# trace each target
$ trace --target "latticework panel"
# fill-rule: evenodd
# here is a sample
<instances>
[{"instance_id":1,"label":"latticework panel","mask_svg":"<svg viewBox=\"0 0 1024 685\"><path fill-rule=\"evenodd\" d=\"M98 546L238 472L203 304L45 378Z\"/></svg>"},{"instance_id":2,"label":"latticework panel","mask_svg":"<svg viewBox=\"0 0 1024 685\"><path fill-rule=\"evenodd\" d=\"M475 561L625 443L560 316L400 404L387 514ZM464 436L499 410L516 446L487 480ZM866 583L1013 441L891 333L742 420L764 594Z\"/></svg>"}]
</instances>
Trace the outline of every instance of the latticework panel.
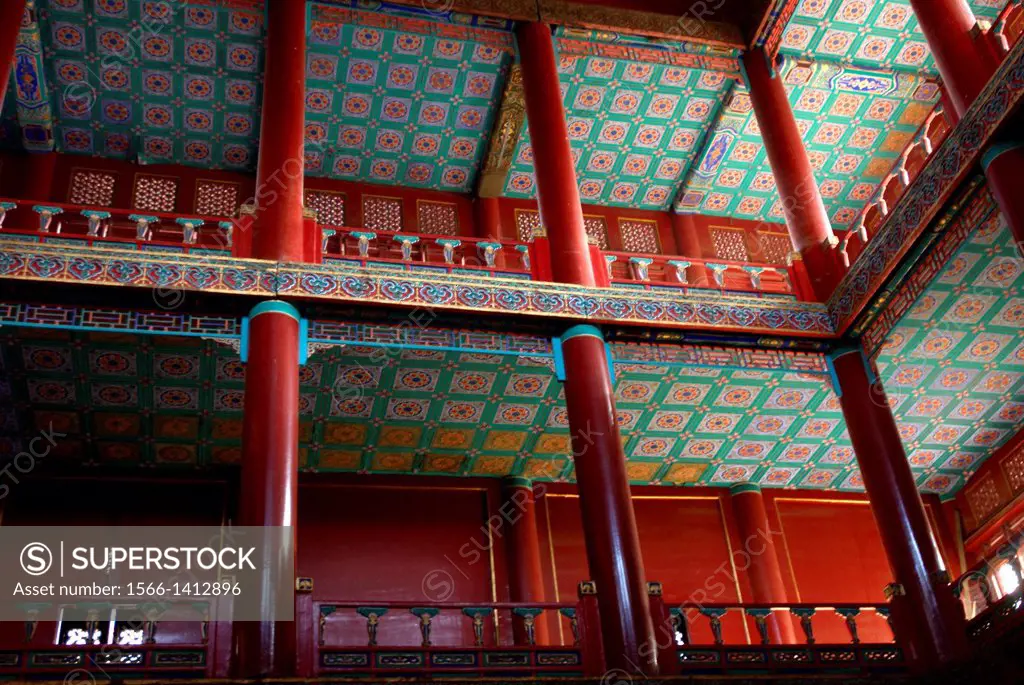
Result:
<instances>
[{"instance_id":1,"label":"latticework panel","mask_svg":"<svg viewBox=\"0 0 1024 685\"><path fill-rule=\"evenodd\" d=\"M719 228L711 228L710 233L715 252L715 256L719 259L742 262L750 261L745 239L745 231L741 229Z\"/></svg>"},{"instance_id":2,"label":"latticework panel","mask_svg":"<svg viewBox=\"0 0 1024 685\"><path fill-rule=\"evenodd\" d=\"M157 176L138 174L135 178L135 183L133 199L133 207L141 210L174 213L176 204L176 195L178 187L178 179L173 177Z\"/></svg>"},{"instance_id":3,"label":"latticework panel","mask_svg":"<svg viewBox=\"0 0 1024 685\"><path fill-rule=\"evenodd\" d=\"M365 228L373 230L396 231L401 231L403 227L402 216L402 203L401 199L373 196L363 196L363 224Z\"/></svg>"},{"instance_id":4,"label":"latticework panel","mask_svg":"<svg viewBox=\"0 0 1024 685\"><path fill-rule=\"evenodd\" d=\"M314 190L306 190L304 196L304 203L306 208L314 209L317 213L317 223L323 226L345 226L345 194L337 192Z\"/></svg>"},{"instance_id":5,"label":"latticework panel","mask_svg":"<svg viewBox=\"0 0 1024 685\"><path fill-rule=\"evenodd\" d=\"M458 234L458 215L456 205L452 203L420 200L417 204L418 231L422 233L454 236Z\"/></svg>"},{"instance_id":6,"label":"latticework panel","mask_svg":"<svg viewBox=\"0 0 1024 685\"><path fill-rule=\"evenodd\" d=\"M658 239L657 225L654 221L638 220L621 220L619 224L623 251L630 252L656 254L661 252Z\"/></svg>"},{"instance_id":7,"label":"latticework panel","mask_svg":"<svg viewBox=\"0 0 1024 685\"><path fill-rule=\"evenodd\" d=\"M765 263L776 265L786 265L788 262L793 249L791 240L788 234L776 233L758 233L757 238L760 249L761 256Z\"/></svg>"},{"instance_id":8,"label":"latticework panel","mask_svg":"<svg viewBox=\"0 0 1024 685\"><path fill-rule=\"evenodd\" d=\"M983 521L987 515L996 510L1000 504L1000 497L993 478L988 476L976 484L966 489L965 494L968 504L977 521Z\"/></svg>"},{"instance_id":9,"label":"latticework panel","mask_svg":"<svg viewBox=\"0 0 1024 685\"><path fill-rule=\"evenodd\" d=\"M1003 460L1001 466L1014 493L1024 489L1024 448L1021 448Z\"/></svg>"},{"instance_id":10,"label":"latticework panel","mask_svg":"<svg viewBox=\"0 0 1024 685\"><path fill-rule=\"evenodd\" d=\"M594 216L584 216L584 224L585 230L589 238L603 250L609 249L606 220L602 217Z\"/></svg>"},{"instance_id":11,"label":"latticework panel","mask_svg":"<svg viewBox=\"0 0 1024 685\"><path fill-rule=\"evenodd\" d=\"M202 180L197 182L195 205L195 213L206 216L214 216L233 217L237 214L239 199L239 184L230 182Z\"/></svg>"},{"instance_id":12,"label":"latticework panel","mask_svg":"<svg viewBox=\"0 0 1024 685\"><path fill-rule=\"evenodd\" d=\"M528 242L535 237L544 236L545 232L541 223L539 211L529 210L515 209L515 219L518 237L521 242Z\"/></svg>"},{"instance_id":13,"label":"latticework panel","mask_svg":"<svg viewBox=\"0 0 1024 685\"><path fill-rule=\"evenodd\" d=\"M116 174L107 172L94 170L74 170L72 173L67 202L74 204L93 206L112 206L116 181Z\"/></svg>"}]
</instances>

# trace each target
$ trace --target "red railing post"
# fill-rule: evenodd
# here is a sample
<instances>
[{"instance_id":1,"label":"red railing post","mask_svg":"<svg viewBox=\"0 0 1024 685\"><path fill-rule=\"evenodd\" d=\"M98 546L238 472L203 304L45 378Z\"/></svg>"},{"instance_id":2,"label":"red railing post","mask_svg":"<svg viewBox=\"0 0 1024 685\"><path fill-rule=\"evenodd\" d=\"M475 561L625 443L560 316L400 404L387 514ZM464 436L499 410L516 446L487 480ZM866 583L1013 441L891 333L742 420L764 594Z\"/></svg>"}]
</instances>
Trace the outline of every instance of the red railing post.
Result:
<instances>
[{"instance_id":1,"label":"red railing post","mask_svg":"<svg viewBox=\"0 0 1024 685\"><path fill-rule=\"evenodd\" d=\"M597 600L597 590L594 581L581 581L578 585L578 603L576 611L578 624L579 644L584 675L588 677L600 676L606 672L601 631L601 626Z\"/></svg>"},{"instance_id":2,"label":"red railing post","mask_svg":"<svg viewBox=\"0 0 1024 685\"><path fill-rule=\"evenodd\" d=\"M301 678L310 678L315 676L318 666L315 662L314 635L316 629L312 593L313 582L312 578L296 578L295 610L296 650L296 675Z\"/></svg>"},{"instance_id":3,"label":"red railing post","mask_svg":"<svg viewBox=\"0 0 1024 685\"><path fill-rule=\"evenodd\" d=\"M676 649L674 630L669 609L664 601L661 582L648 582L648 596L656 643L650 647L658 652L659 676L670 676L679 674L679 662ZM646 656L641 646L641 657Z\"/></svg>"}]
</instances>

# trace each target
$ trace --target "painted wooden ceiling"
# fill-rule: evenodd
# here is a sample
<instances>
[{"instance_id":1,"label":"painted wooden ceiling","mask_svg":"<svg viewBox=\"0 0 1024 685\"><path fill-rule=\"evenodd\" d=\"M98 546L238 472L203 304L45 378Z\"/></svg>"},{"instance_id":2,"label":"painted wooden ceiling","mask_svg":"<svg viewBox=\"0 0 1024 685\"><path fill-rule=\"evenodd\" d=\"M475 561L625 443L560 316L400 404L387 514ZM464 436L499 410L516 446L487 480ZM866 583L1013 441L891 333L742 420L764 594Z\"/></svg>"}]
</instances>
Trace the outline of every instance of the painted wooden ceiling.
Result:
<instances>
[{"instance_id":1,"label":"painted wooden ceiling","mask_svg":"<svg viewBox=\"0 0 1024 685\"><path fill-rule=\"evenodd\" d=\"M454 349L335 346L316 351L301 371L300 410L301 467L308 471L488 476L521 475L543 480L574 480L563 391L554 374L549 342L540 337L523 352L502 354ZM618 418L630 481L639 484L721 485L750 480L767 486L853 491L863 488L824 357L768 352L750 357L742 349L684 348L617 343L612 345ZM103 334L7 328L1 346L0 445L10 457L23 441L50 427L68 435L57 442L54 457L85 464L192 468L239 463L245 370L234 349L200 338ZM878 361L920 490L948 495L958 490L972 471L1024 423L1024 341L1019 324L1024 312L1022 266L1005 231L986 224L893 331Z\"/></svg>"},{"instance_id":2,"label":"painted wooden ceiling","mask_svg":"<svg viewBox=\"0 0 1024 685\"><path fill-rule=\"evenodd\" d=\"M2 131L8 144L21 136L24 147L154 162L174 162L210 168L253 170L259 135L265 14L263 0L167 3L156 0L30 0L39 22L24 30L11 93L18 106L4 106ZM474 190L514 49L510 22L380 3L335 0L308 3L306 170L311 175L461 192ZM593 204L688 211L782 222L781 208L743 85L717 70L665 66L629 58L628 48L619 60L603 56L561 55L560 73L582 199ZM933 65L907 0L801 0L782 37L787 87L819 178L819 185L836 228L848 227L937 97ZM524 125L503 190L510 197L532 197L535 191L528 129ZM979 17L993 19L1007 0L970 0ZM652 41L660 49L699 51L707 47ZM624 40L606 33L593 40Z\"/></svg>"},{"instance_id":3,"label":"painted wooden ceiling","mask_svg":"<svg viewBox=\"0 0 1024 685\"><path fill-rule=\"evenodd\" d=\"M930 477L935 490L958 489L989 455L1024 427L1024 264L1009 231L997 213L980 225L889 334L877 358L879 374L893 407L912 466Z\"/></svg>"}]
</instances>

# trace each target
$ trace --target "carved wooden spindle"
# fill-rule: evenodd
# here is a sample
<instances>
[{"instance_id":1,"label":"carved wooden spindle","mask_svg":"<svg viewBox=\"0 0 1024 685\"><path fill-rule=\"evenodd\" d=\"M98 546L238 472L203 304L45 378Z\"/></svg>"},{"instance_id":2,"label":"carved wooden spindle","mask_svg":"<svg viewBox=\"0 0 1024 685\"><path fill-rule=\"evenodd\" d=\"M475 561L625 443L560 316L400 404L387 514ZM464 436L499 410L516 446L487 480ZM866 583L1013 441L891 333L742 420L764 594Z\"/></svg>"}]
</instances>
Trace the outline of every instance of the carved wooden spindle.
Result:
<instances>
[{"instance_id":1,"label":"carved wooden spindle","mask_svg":"<svg viewBox=\"0 0 1024 685\"><path fill-rule=\"evenodd\" d=\"M337 609L332 606L321 606L318 621L318 644L322 647L325 643L325 629L327 621L327 617L333 613Z\"/></svg>"},{"instance_id":2,"label":"carved wooden spindle","mask_svg":"<svg viewBox=\"0 0 1024 685\"><path fill-rule=\"evenodd\" d=\"M156 607L152 607L145 610L144 633L144 642L147 644L153 644L156 642L155 637L157 626L157 620L160 612Z\"/></svg>"},{"instance_id":3,"label":"carved wooden spindle","mask_svg":"<svg viewBox=\"0 0 1024 685\"><path fill-rule=\"evenodd\" d=\"M753 609L749 608L745 610L746 614L754 618L756 628L760 638L760 644L765 645L770 644L770 636L769 634L767 620L771 613L771 609Z\"/></svg>"},{"instance_id":4,"label":"carved wooden spindle","mask_svg":"<svg viewBox=\"0 0 1024 685\"><path fill-rule=\"evenodd\" d=\"M559 613L570 619L570 626L573 637L573 645L578 647L580 640L578 620L575 608L560 608Z\"/></svg>"},{"instance_id":5,"label":"carved wooden spindle","mask_svg":"<svg viewBox=\"0 0 1024 685\"><path fill-rule=\"evenodd\" d=\"M542 613L542 609L536 608L520 608L513 609L513 614L523 619L523 626L526 633L527 640L527 644L532 646L536 644L535 637L535 621L537 616Z\"/></svg>"},{"instance_id":6,"label":"carved wooden spindle","mask_svg":"<svg viewBox=\"0 0 1024 685\"><path fill-rule=\"evenodd\" d=\"M799 618L801 627L805 635L807 645L815 645L815 640L813 630L812 618L815 614L815 609L799 608L790 611Z\"/></svg>"},{"instance_id":7,"label":"carved wooden spindle","mask_svg":"<svg viewBox=\"0 0 1024 685\"><path fill-rule=\"evenodd\" d=\"M836 613L844 618L847 629L850 634L852 644L860 644L861 640L860 641L856 619L860 612L860 608L837 608Z\"/></svg>"},{"instance_id":8,"label":"carved wooden spindle","mask_svg":"<svg viewBox=\"0 0 1024 685\"><path fill-rule=\"evenodd\" d=\"M670 622L675 635L678 635L682 644L688 645L690 642L687 617L681 608L672 608L669 610L670 616Z\"/></svg>"},{"instance_id":9,"label":"carved wooden spindle","mask_svg":"<svg viewBox=\"0 0 1024 685\"><path fill-rule=\"evenodd\" d=\"M38 617L40 613L38 609L29 609L26 611L25 632L25 643L31 643L38 627Z\"/></svg>"},{"instance_id":10,"label":"carved wooden spindle","mask_svg":"<svg viewBox=\"0 0 1024 685\"><path fill-rule=\"evenodd\" d=\"M721 617L726 613L726 609L707 609L701 608L701 613L708 617L715 644L720 646L724 644L721 621Z\"/></svg>"},{"instance_id":11,"label":"carved wooden spindle","mask_svg":"<svg viewBox=\"0 0 1024 685\"><path fill-rule=\"evenodd\" d=\"M422 638L422 647L428 647L432 644L430 639L432 619L439 613L439 609L430 607L414 607L409 611L419 618L419 625Z\"/></svg>"},{"instance_id":12,"label":"carved wooden spindle","mask_svg":"<svg viewBox=\"0 0 1024 685\"><path fill-rule=\"evenodd\" d=\"M485 618L492 610L486 607L470 607L462 609L464 614L472 619L472 625L474 633L474 642L475 646L483 646L484 642L484 630Z\"/></svg>"},{"instance_id":13,"label":"carved wooden spindle","mask_svg":"<svg viewBox=\"0 0 1024 685\"><path fill-rule=\"evenodd\" d=\"M892 618L891 613L888 607L876 607L876 612L885 619L890 631L893 636L893 639L895 639L895 631Z\"/></svg>"},{"instance_id":14,"label":"carved wooden spindle","mask_svg":"<svg viewBox=\"0 0 1024 685\"><path fill-rule=\"evenodd\" d=\"M387 612L387 608L383 607L358 607L356 611L367 620L367 624L368 646L377 646L378 627L380 622L380 618Z\"/></svg>"}]
</instances>

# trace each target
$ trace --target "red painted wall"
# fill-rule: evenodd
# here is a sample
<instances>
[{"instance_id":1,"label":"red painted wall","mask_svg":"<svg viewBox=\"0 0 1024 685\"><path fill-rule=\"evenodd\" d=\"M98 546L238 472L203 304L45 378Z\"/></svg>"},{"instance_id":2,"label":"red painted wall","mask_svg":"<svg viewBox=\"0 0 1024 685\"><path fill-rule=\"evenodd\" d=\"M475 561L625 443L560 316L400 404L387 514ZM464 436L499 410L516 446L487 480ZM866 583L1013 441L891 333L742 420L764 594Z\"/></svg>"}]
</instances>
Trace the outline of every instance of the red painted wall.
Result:
<instances>
[{"instance_id":1,"label":"red painted wall","mask_svg":"<svg viewBox=\"0 0 1024 685\"><path fill-rule=\"evenodd\" d=\"M507 598L507 582L493 565L486 523L495 495L494 489L467 486L460 480L450 480L445 485L383 484L378 486L304 485L300 490L297 575L314 579L313 601L357 601L368 606L380 601L437 602L493 602L502 581L500 600ZM380 645L418 645L421 639L416 618L405 609L393 609L382 618L378 633ZM331 615L324 636L327 645L365 645L367 621L350 608ZM433 622L432 640L436 646L472 644L473 636L468 618L442 612Z\"/></svg>"},{"instance_id":2,"label":"red painted wall","mask_svg":"<svg viewBox=\"0 0 1024 685\"><path fill-rule=\"evenodd\" d=\"M871 510L864 498L823 497L819 494L767 492L766 503L770 524L777 533L776 542L787 590L792 601L812 603L847 602L885 603L883 589L892 579L887 560ZM830 612L819 612L814 621L815 634L820 642L849 642L849 635L842 620ZM872 612L862 614L858 619L862 640L891 640L891 633L882 619Z\"/></svg>"},{"instance_id":3,"label":"red painted wall","mask_svg":"<svg viewBox=\"0 0 1024 685\"><path fill-rule=\"evenodd\" d=\"M721 491L690 488L685 489L662 489L634 488L634 503L647 579L662 582L666 604L672 605L687 601L706 603L738 602L750 595L747 579L736 571L730 560L730 552L737 543L728 496ZM551 560L545 570L552 599L574 601L579 580L589 580L578 500L574 494L556 492L542 497L541 526L541 544L548 547L545 557ZM747 641L744 625L738 616L728 616L722 620L726 641ZM712 637L707 621L701 616L692 616L691 621L691 637L695 642L712 643Z\"/></svg>"},{"instance_id":4,"label":"red painted wall","mask_svg":"<svg viewBox=\"0 0 1024 685\"><path fill-rule=\"evenodd\" d=\"M468 602L508 601L507 543L499 528L487 536L487 518L493 520L502 502L498 479L322 476L302 479L299 503L297 575L314 579L313 601L355 601L367 606L379 601ZM891 578L875 523L863 496L796 491L765 491L766 507L790 602L883 602L882 589ZM725 603L752 600L729 494L724 489L637 487L632 491L648 579L662 582L666 602ZM224 483L178 483L88 479L27 481L6 498L3 524L155 524L218 525L224 517L228 488ZM589 579L576 488L567 484L547 484L537 506L547 601L575 602L577 582ZM419 644L419 634L414 616L397 608L383 618L379 635L382 645ZM365 644L366 621L347 608L331 617L325 635L328 644ZM434 644L465 644L473 641L469 620L444 614L434 622ZM819 642L849 641L842 622L822 611L814 622ZM757 633L736 614L722 621L727 641L744 642ZM859 622L863 639L889 639L888 627L876 616L864 613ZM694 643L712 642L706 617L693 615L690 624ZM553 639L571 640L568 625L551 614L548 627ZM927 501L933 524L940 514L937 502ZM938 530L936 540L947 551L947 531ZM503 638L509 634L507 616L498 623ZM163 639L182 639L161 628Z\"/></svg>"}]
</instances>

